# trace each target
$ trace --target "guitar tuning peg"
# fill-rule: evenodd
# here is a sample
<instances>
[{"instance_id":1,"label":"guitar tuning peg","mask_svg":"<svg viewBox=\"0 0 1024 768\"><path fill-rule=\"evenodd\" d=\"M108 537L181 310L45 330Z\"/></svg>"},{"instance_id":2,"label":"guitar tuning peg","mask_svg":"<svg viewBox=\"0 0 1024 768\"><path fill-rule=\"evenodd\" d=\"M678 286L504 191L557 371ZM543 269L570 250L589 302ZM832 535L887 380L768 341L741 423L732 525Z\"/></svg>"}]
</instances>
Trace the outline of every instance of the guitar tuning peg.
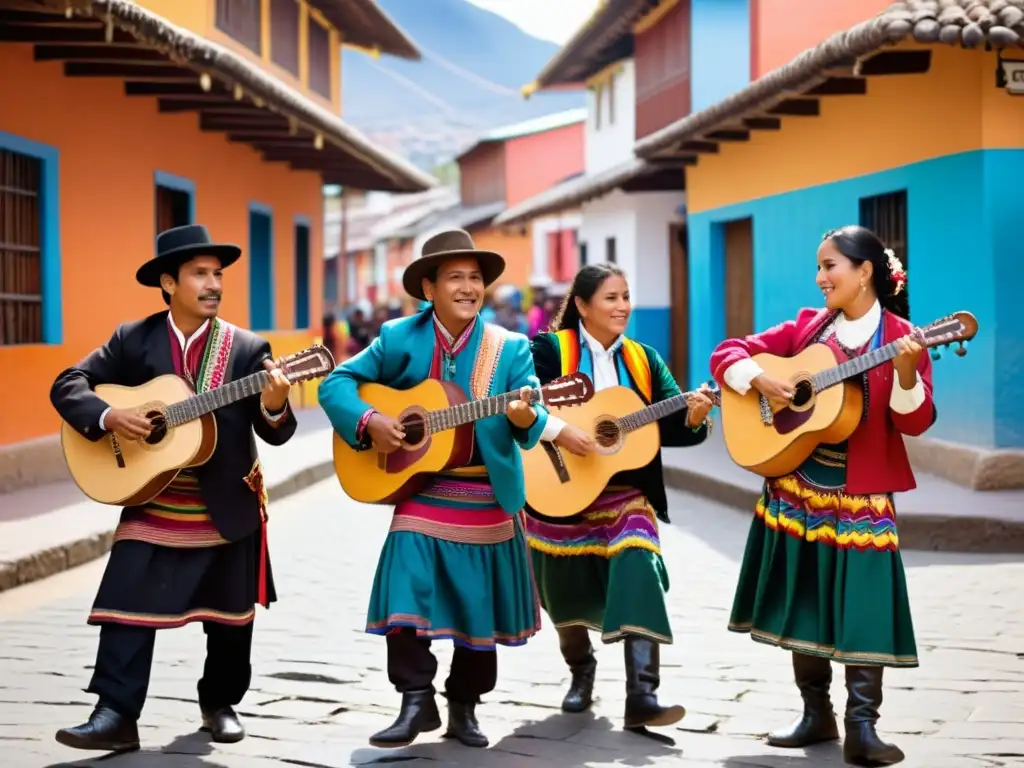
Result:
<instances>
[{"instance_id":1,"label":"guitar tuning peg","mask_svg":"<svg viewBox=\"0 0 1024 768\"><path fill-rule=\"evenodd\" d=\"M933 361L937 361L941 359L941 350L937 347L935 347L931 350L930 355Z\"/></svg>"},{"instance_id":2,"label":"guitar tuning peg","mask_svg":"<svg viewBox=\"0 0 1024 768\"><path fill-rule=\"evenodd\" d=\"M957 356L964 357L967 353L967 341L960 341L958 348L955 349L954 352Z\"/></svg>"}]
</instances>

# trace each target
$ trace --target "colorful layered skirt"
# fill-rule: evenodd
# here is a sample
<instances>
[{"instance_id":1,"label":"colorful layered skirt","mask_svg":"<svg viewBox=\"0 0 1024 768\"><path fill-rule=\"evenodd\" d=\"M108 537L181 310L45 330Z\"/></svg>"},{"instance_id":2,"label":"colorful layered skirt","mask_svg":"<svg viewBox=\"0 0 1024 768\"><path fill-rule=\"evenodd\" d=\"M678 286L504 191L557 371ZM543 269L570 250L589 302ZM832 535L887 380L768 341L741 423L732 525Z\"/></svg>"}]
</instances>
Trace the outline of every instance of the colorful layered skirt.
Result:
<instances>
[{"instance_id":1,"label":"colorful layered skirt","mask_svg":"<svg viewBox=\"0 0 1024 768\"><path fill-rule=\"evenodd\" d=\"M477 650L495 650L496 645L519 646L540 630L540 611L525 538L522 512L511 517L497 503L483 467L476 467L438 475L426 490L397 506L377 566L369 603L366 632L381 635L398 628L414 628L419 636L434 639L450 639L457 645Z\"/></svg>"},{"instance_id":2,"label":"colorful layered skirt","mask_svg":"<svg viewBox=\"0 0 1024 768\"><path fill-rule=\"evenodd\" d=\"M849 664L912 667L919 665L892 496L888 494L856 496L845 493L846 461L845 445L821 446L795 473L766 481L748 537L729 625L730 631L749 632L756 641Z\"/></svg>"},{"instance_id":3,"label":"colorful layered skirt","mask_svg":"<svg viewBox=\"0 0 1024 768\"><path fill-rule=\"evenodd\" d=\"M612 643L631 635L645 637L660 643L672 643L672 636L665 597L669 587L669 577L662 557L655 511L641 492L633 488L609 487L589 508L568 522L527 517L527 534L542 606L557 627L582 626L601 633L603 642Z\"/></svg>"}]
</instances>

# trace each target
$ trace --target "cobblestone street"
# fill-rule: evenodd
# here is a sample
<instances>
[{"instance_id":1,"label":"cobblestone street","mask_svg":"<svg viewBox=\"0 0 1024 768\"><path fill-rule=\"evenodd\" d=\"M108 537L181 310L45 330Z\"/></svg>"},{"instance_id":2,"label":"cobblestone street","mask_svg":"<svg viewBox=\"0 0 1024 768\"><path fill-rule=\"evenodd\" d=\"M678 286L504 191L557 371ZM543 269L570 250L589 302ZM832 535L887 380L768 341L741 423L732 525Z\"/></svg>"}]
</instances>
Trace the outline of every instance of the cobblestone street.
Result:
<instances>
[{"instance_id":1,"label":"cobblestone street","mask_svg":"<svg viewBox=\"0 0 1024 768\"><path fill-rule=\"evenodd\" d=\"M620 645L599 648L598 701L592 714L569 717L558 710L567 677L550 627L524 648L500 651L498 688L477 711L492 745L487 751L468 749L429 733L407 750L370 749L366 737L392 721L399 699L387 682L383 639L363 634L362 628L375 559L388 525L388 511L348 503L332 478L271 506L271 547L281 602L257 616L253 686L239 709L250 736L236 745L214 745L199 733L195 686L203 661L203 636L198 626L160 634L149 697L141 723L143 752L105 760L64 748L52 740L55 729L85 721L94 698L84 693L94 658L97 631L84 623L103 560L0 596L0 764L6 768L101 765L110 768L327 768L400 762L404 765L501 767L653 766L813 768L843 765L837 744L794 753L770 749L758 735L791 720L799 706L787 654L725 631L727 617L749 517L678 493L671 498L675 524L663 528L663 543L672 576L671 603L677 641L663 651L662 698L684 704L689 712L678 728L661 730L676 741L673 746L621 731L623 661ZM988 556L955 556L908 552L906 556L922 668L888 673L880 731L908 753L907 766L947 768L1024 765L1024 614L1019 584L1024 582L1024 561ZM443 666L436 683L443 683L451 645L435 645ZM846 704L840 674L832 692L838 711Z\"/></svg>"}]
</instances>

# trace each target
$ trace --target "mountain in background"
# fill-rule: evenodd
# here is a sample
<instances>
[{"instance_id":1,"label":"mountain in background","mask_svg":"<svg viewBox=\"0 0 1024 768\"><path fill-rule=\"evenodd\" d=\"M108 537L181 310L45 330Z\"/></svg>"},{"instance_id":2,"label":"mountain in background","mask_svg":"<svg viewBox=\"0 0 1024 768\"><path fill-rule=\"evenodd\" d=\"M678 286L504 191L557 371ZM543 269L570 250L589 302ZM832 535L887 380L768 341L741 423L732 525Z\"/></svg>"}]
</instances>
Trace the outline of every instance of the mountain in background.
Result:
<instances>
[{"instance_id":1,"label":"mountain in background","mask_svg":"<svg viewBox=\"0 0 1024 768\"><path fill-rule=\"evenodd\" d=\"M344 119L383 145L428 170L446 162L486 130L585 105L583 91L557 94L536 94L526 101L519 90L536 76L557 51L558 45L532 37L504 18L464 0L377 0L378 4L410 35L421 51L423 59L416 63L384 55L378 59L344 48L342 68Z\"/></svg>"}]
</instances>

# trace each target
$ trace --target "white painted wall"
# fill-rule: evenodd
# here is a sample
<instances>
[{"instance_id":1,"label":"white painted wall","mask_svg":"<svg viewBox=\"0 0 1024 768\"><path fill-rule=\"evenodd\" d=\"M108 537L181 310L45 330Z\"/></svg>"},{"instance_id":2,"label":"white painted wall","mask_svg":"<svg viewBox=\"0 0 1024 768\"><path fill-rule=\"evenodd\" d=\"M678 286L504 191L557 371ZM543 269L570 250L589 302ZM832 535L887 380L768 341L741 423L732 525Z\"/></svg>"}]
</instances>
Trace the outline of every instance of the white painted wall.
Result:
<instances>
[{"instance_id":1,"label":"white painted wall","mask_svg":"<svg viewBox=\"0 0 1024 768\"><path fill-rule=\"evenodd\" d=\"M541 217L532 221L532 258L531 284L535 286L544 286L550 284L552 279L548 262L547 237L550 233L565 230L577 229L581 226L582 216L578 213L571 213L558 215Z\"/></svg>"},{"instance_id":2,"label":"white painted wall","mask_svg":"<svg viewBox=\"0 0 1024 768\"><path fill-rule=\"evenodd\" d=\"M587 96L588 117L585 128L585 170L589 175L632 159L635 140L635 76L633 59L621 61L621 71L614 75L612 86L605 85L600 92L588 89Z\"/></svg>"},{"instance_id":3,"label":"white painted wall","mask_svg":"<svg viewBox=\"0 0 1024 768\"><path fill-rule=\"evenodd\" d=\"M671 297L669 228L671 223L683 221L683 217L675 211L685 202L685 192L663 192L627 194L617 190L603 198L584 204L579 239L587 244L587 263L601 263L606 261L606 238L615 237L617 265L624 270L629 281L634 305L644 307L668 307Z\"/></svg>"}]
</instances>

